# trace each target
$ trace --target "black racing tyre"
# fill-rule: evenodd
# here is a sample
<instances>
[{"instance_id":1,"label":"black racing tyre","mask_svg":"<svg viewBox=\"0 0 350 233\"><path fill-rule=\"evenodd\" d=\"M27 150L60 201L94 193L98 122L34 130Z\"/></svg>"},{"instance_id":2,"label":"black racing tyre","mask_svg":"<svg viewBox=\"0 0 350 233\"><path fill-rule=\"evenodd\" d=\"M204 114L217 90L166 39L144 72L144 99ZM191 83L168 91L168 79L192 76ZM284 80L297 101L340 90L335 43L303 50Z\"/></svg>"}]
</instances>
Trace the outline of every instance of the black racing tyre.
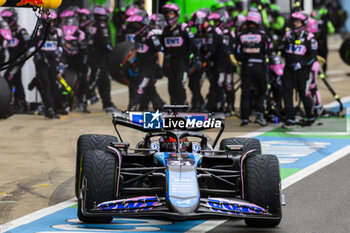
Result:
<instances>
[{"instance_id":1,"label":"black racing tyre","mask_svg":"<svg viewBox=\"0 0 350 233\"><path fill-rule=\"evenodd\" d=\"M229 154L236 155L240 155L250 150L255 149L256 151L252 153L255 154L261 154L262 150L260 141L258 139L250 138L224 138L220 143L220 150L224 150L226 149L226 145L243 145L243 151L231 152L229 152Z\"/></svg>"},{"instance_id":2,"label":"black racing tyre","mask_svg":"<svg viewBox=\"0 0 350 233\"><path fill-rule=\"evenodd\" d=\"M135 47L134 42L125 41L124 42L118 43L114 48L111 54L110 62L109 62L108 66L108 70L112 78L116 81L120 83L125 85L129 85L131 81L129 75L123 71L121 66L120 65L128 55Z\"/></svg>"},{"instance_id":3,"label":"black racing tyre","mask_svg":"<svg viewBox=\"0 0 350 233\"><path fill-rule=\"evenodd\" d=\"M0 118L7 118L10 112L11 93L10 89L7 82L4 77L0 76Z\"/></svg>"},{"instance_id":4,"label":"black racing tyre","mask_svg":"<svg viewBox=\"0 0 350 233\"><path fill-rule=\"evenodd\" d=\"M78 75L76 71L72 69L68 68L67 70L66 68L63 74L63 76L65 80L70 87L75 88L76 85L78 80Z\"/></svg>"},{"instance_id":5,"label":"black racing tyre","mask_svg":"<svg viewBox=\"0 0 350 233\"><path fill-rule=\"evenodd\" d=\"M77 142L76 164L75 189L75 194L78 199L79 199L79 190L81 186L82 177L81 174L82 162L83 162L82 158L84 153L90 150L99 150L106 151L107 147L108 146L109 146L111 142L118 142L118 140L115 136L98 134L86 134L80 136Z\"/></svg>"},{"instance_id":6,"label":"black racing tyre","mask_svg":"<svg viewBox=\"0 0 350 233\"><path fill-rule=\"evenodd\" d=\"M266 209L268 209L269 213L273 214L280 217L277 219L270 220L260 219L245 219L246 224L251 227L274 227L280 224L282 216L281 204L280 199L281 192L280 187L280 180L279 161L275 155L251 155L246 158L244 162L244 199L250 202L260 206Z\"/></svg>"},{"instance_id":7,"label":"black racing tyre","mask_svg":"<svg viewBox=\"0 0 350 233\"><path fill-rule=\"evenodd\" d=\"M115 189L116 163L116 157L110 152L99 150L90 150L84 153L82 168L83 180L86 180L85 205L85 209L89 210L93 208L95 204L98 204L107 201L112 200L115 196ZM78 208L77 212L79 220L88 223L110 223L113 219L112 217L98 216L86 216L82 213L81 208L81 203L79 200L78 204Z\"/></svg>"},{"instance_id":8,"label":"black racing tyre","mask_svg":"<svg viewBox=\"0 0 350 233\"><path fill-rule=\"evenodd\" d=\"M346 38L343 42L339 50L340 56L345 63L349 65L350 65L350 38Z\"/></svg>"}]
</instances>

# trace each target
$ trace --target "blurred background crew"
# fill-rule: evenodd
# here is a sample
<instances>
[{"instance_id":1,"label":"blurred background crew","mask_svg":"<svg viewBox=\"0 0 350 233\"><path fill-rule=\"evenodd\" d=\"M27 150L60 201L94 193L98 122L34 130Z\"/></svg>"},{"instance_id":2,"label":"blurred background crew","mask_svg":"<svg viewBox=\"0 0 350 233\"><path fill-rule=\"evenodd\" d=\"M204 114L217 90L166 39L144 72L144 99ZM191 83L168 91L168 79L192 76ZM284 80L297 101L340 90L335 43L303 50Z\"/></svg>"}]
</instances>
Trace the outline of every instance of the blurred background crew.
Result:
<instances>
[{"instance_id":1,"label":"blurred background crew","mask_svg":"<svg viewBox=\"0 0 350 233\"><path fill-rule=\"evenodd\" d=\"M45 117L49 119L57 119L60 117L56 115L55 104L57 100L58 91L56 83L64 71L64 67L62 67L61 58L63 50L62 47L63 34L61 29L56 27L57 18L57 14L54 12L50 12L49 19L50 17L50 30L47 38L43 46L40 51L35 54L34 59L36 70L36 76L29 85L29 89L34 89L32 88L37 87L42 98L43 102L45 106ZM45 35L44 27L38 31L38 44L41 44ZM47 19L48 16L45 13L42 18Z\"/></svg>"},{"instance_id":2,"label":"blurred background crew","mask_svg":"<svg viewBox=\"0 0 350 233\"><path fill-rule=\"evenodd\" d=\"M225 66L227 65L226 61L229 61L228 52L228 48L223 43L223 34L221 29L218 24L212 26L209 21L210 17L209 16L214 14L211 14L204 18L201 27L205 34L206 43L204 47L205 49L205 53L204 58L207 63L213 63L212 73L209 77L210 83L210 87L206 109L213 112L223 112L224 110L223 95L224 91L221 86L225 79Z\"/></svg>"},{"instance_id":3,"label":"blurred background crew","mask_svg":"<svg viewBox=\"0 0 350 233\"><path fill-rule=\"evenodd\" d=\"M223 103L219 104L224 107L224 111L227 116L234 115L234 105L235 95L234 90L233 75L235 68L230 60L230 55L233 54L236 46L236 37L234 31L230 30L229 23L230 18L227 12L223 9L219 9L211 14L208 18L214 21L214 25L222 30L222 42L221 49L217 52L221 55L221 59L218 59L223 68L222 71L225 75L219 75L218 85L222 90L218 93L220 97L217 99Z\"/></svg>"},{"instance_id":4,"label":"blurred background crew","mask_svg":"<svg viewBox=\"0 0 350 233\"><path fill-rule=\"evenodd\" d=\"M119 30L116 39L117 37L117 43L120 43L124 41L135 42L135 35L133 29L133 28L128 27L128 25L126 21L124 21L124 22L121 26L120 30ZM128 18L134 15L138 12L140 11L140 9L133 7L129 7L125 12L125 17Z\"/></svg>"},{"instance_id":5,"label":"blurred background crew","mask_svg":"<svg viewBox=\"0 0 350 233\"><path fill-rule=\"evenodd\" d=\"M189 70L189 87L191 91L192 95L191 107L191 111L195 112L199 112L204 110L204 101L203 97L201 93L201 87L207 72L210 65L209 63L205 62L204 56L205 56L206 37L205 32L202 28L202 24L205 18L210 14L210 10L206 8L202 8L193 13L192 17L189 23L190 26L195 26L196 30L194 37L197 47L199 51L200 57L199 59L205 64L205 66L201 64L196 64L197 61L193 57L190 61L191 66Z\"/></svg>"},{"instance_id":6,"label":"blurred background crew","mask_svg":"<svg viewBox=\"0 0 350 233\"><path fill-rule=\"evenodd\" d=\"M245 126L249 124L249 117L251 113L251 98L256 98L256 103L255 109L256 113L256 118L255 122L263 126L267 124L264 118L267 85L266 66L265 61L269 51L269 44L267 36L260 28L262 22L260 13L255 11L249 11L243 28L237 36L237 60L242 63L241 78L241 102L240 106L241 112L241 126ZM253 96L252 87L254 88L255 96Z\"/></svg>"},{"instance_id":7,"label":"blurred background crew","mask_svg":"<svg viewBox=\"0 0 350 233\"><path fill-rule=\"evenodd\" d=\"M310 125L314 123L315 119L312 113L312 102L311 98L307 97L306 94L308 87L308 83L311 83L311 74L310 76L311 66L316 58L318 47L317 42L312 33L309 33L307 29L308 15L302 12L294 12L291 14L292 30L286 33L285 37L281 45L283 50L283 54L286 61L286 65L283 78L282 77L284 103L286 116L285 127L289 127L295 125L295 112L293 104L293 91L295 87L304 106L307 118L305 123L303 124Z\"/></svg>"},{"instance_id":8,"label":"blurred background crew","mask_svg":"<svg viewBox=\"0 0 350 233\"><path fill-rule=\"evenodd\" d=\"M129 111L134 111L138 110L142 99L148 95L152 103L155 110L161 109L164 103L157 92L155 86L155 79L162 76L162 71L164 58L163 47L158 38L149 27L149 18L147 13L144 9L127 19L130 28L134 28L134 32L136 36L135 41L136 56L140 70L138 80L136 87L132 89Z\"/></svg>"},{"instance_id":9,"label":"blurred background crew","mask_svg":"<svg viewBox=\"0 0 350 233\"><path fill-rule=\"evenodd\" d=\"M6 21L10 28L12 35L12 39L7 41L7 45L9 54L9 60L13 59L17 56L19 51L23 51L27 44L27 43L31 39L26 29L18 25L18 16L17 11L13 8L9 8L1 11L0 16ZM22 72L21 70L24 63L21 63L6 70L5 75L4 75L13 94L12 98L12 102L14 109L15 113L24 113L28 110L27 107L24 88L22 82Z\"/></svg>"},{"instance_id":10,"label":"blurred background crew","mask_svg":"<svg viewBox=\"0 0 350 233\"><path fill-rule=\"evenodd\" d=\"M111 99L111 82L108 71L107 67L109 60L110 55L113 49L111 42L109 26L108 25L110 14L106 8L98 6L94 8L93 13L95 21L96 32L93 36L93 45L91 48L90 55L92 70L91 75L91 79L89 85L91 89L94 89L94 86L97 86L100 96L102 100L103 109L107 112L113 112L117 110L113 103Z\"/></svg>"},{"instance_id":11,"label":"blurred background crew","mask_svg":"<svg viewBox=\"0 0 350 233\"><path fill-rule=\"evenodd\" d=\"M4 63L6 58L6 51L8 43L8 41L12 40L12 34L10 29L6 21L1 18L0 19L0 63Z\"/></svg>"},{"instance_id":12,"label":"blurred background crew","mask_svg":"<svg viewBox=\"0 0 350 233\"><path fill-rule=\"evenodd\" d=\"M318 44L318 55L327 60L328 54L328 35L332 34L336 31L331 21L329 20L328 11L324 4L325 4L325 1L320 1L320 3L316 5L310 15L313 19L317 20L318 28L318 29L314 34ZM323 65L323 71L326 72L327 70L327 63L326 61Z\"/></svg>"},{"instance_id":13,"label":"blurred background crew","mask_svg":"<svg viewBox=\"0 0 350 233\"><path fill-rule=\"evenodd\" d=\"M155 37L156 36L160 42L161 36L163 32L165 25L165 19L163 14L157 13L159 14L153 14L149 17L150 21L149 27L152 31ZM149 103L151 102L152 98L156 100L159 99L155 96L159 94L151 88L147 88L141 100L140 107L140 111L144 111L149 109ZM156 79L153 80L155 85L158 79L161 79L163 76L163 71L159 65L158 68L159 68L157 72ZM152 105L154 109L160 109L154 106L157 106L157 103ZM163 49L163 65L164 63L164 47ZM162 101L162 106L164 103L164 101L159 97Z\"/></svg>"},{"instance_id":14,"label":"blurred background crew","mask_svg":"<svg viewBox=\"0 0 350 233\"><path fill-rule=\"evenodd\" d=\"M166 21L168 25L165 28L162 37L162 43L164 44L165 54L168 59L166 65L166 75L168 78L168 89L170 97L170 103L173 105L180 105L187 104L185 86L187 79L187 69L190 53L193 52L196 60L199 61L199 52L194 40L194 36L187 24L178 22L180 15L180 8L175 4L170 3L163 6L163 10Z\"/></svg>"}]
</instances>

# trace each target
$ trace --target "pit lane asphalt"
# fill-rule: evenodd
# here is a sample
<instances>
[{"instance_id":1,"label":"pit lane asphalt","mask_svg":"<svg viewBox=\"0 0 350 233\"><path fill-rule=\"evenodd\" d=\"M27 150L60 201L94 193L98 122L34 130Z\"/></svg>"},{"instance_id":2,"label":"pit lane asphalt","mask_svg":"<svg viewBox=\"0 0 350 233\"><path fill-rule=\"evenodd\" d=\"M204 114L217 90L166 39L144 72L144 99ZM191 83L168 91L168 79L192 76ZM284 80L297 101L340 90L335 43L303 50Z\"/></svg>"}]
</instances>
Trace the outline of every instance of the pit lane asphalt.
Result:
<instances>
[{"instance_id":1,"label":"pit lane asphalt","mask_svg":"<svg viewBox=\"0 0 350 233\"><path fill-rule=\"evenodd\" d=\"M350 156L347 156L324 168L302 180L294 184L283 191L286 197L286 201L287 205L282 208L283 214L282 220L279 226L271 229L253 228L247 228L243 220L230 220L208 232L210 233L221 232L244 233L335 233L349 233L350 231L350 178Z\"/></svg>"},{"instance_id":2,"label":"pit lane asphalt","mask_svg":"<svg viewBox=\"0 0 350 233\"><path fill-rule=\"evenodd\" d=\"M100 102L90 107L92 114L82 114L74 112L67 116L62 117L61 120L44 120L43 116L23 115L15 115L8 119L0 121L0 223L5 223L48 206L73 198L76 140L80 134L89 133L115 134L111 121L111 116L102 112ZM324 212L318 211L319 208L308 208L307 204L313 203L309 200L301 197L317 193L317 197L309 196L310 199L318 197L315 207L321 207L332 201L342 204L343 209L349 208L349 199L345 197L350 191L344 187L348 187L348 183L343 183L349 175L338 175L335 184L342 188L340 196L335 195L337 188L326 189L328 177L322 179L315 177L317 181L313 181L303 189L289 195L290 191L304 182L315 175L313 175L286 189L287 205L284 209L284 216L280 227L273 230L284 230L285 225L288 229L287 233L303 224L303 219L307 219L311 226L315 222L315 229L308 231L303 230L300 226L300 232L323 232L317 225L317 219L322 219L322 213L326 213L329 218L321 223L327 224L330 220L340 219L350 214L341 214L341 211L333 211L336 205L328 205ZM337 52L331 52L329 58L329 69L332 73L329 80L341 97L349 95L350 78L345 74L350 72L350 68L341 62ZM257 125L251 125L245 129L239 128L239 120L231 118L227 122L227 133L222 137L241 135L259 129ZM112 88L114 92L113 100L119 108L125 109L128 101L127 92L124 86L113 82ZM144 134L123 128L122 133L125 139L134 143L136 138L141 139ZM321 81L319 86L324 103L332 102L333 98ZM161 95L168 101L167 85L160 85L158 89ZM315 192L313 184L321 181L325 189L319 192ZM350 164L347 157L341 160L345 166ZM240 93L236 93L236 109L239 105L239 97ZM293 199L295 204L302 203L303 205L293 210ZM234 221L234 224L244 225L243 221ZM208 83L203 88L203 95L208 89ZM255 229L259 232L271 232L263 229ZM342 232L340 228L331 232ZM342 222L349 227L349 221ZM208 132L209 136L213 137L214 133ZM340 172L340 169L335 169L334 173ZM299 221L292 220L301 216ZM304 212L309 218L303 218ZM315 174L322 173L325 168ZM188 100L191 95L188 90ZM328 194L328 190L333 190Z\"/></svg>"}]
</instances>

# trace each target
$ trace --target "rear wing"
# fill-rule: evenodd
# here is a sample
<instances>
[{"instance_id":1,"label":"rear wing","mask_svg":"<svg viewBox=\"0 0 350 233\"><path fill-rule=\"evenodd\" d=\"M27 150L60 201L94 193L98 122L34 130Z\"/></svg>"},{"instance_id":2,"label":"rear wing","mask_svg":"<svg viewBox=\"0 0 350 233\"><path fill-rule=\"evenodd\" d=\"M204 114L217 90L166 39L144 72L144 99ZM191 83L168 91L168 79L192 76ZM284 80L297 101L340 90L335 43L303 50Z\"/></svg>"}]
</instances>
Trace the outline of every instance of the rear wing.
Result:
<instances>
[{"instance_id":1,"label":"rear wing","mask_svg":"<svg viewBox=\"0 0 350 233\"><path fill-rule=\"evenodd\" d=\"M0 0L0 7L42 7L46 9L53 9L57 8L61 5L62 1L63 0Z\"/></svg>"},{"instance_id":2,"label":"rear wing","mask_svg":"<svg viewBox=\"0 0 350 233\"><path fill-rule=\"evenodd\" d=\"M213 143L213 147L215 147L225 128L224 122L225 118L224 114L220 113L198 113L180 112L176 112L173 107L173 112L169 111L163 112L139 112L117 111L113 113L113 119L112 121L116 131L117 132L121 142L123 142L120 134L117 128L117 125L121 125L148 133L164 132L168 132L172 130L188 131L201 131L216 128L220 129Z\"/></svg>"},{"instance_id":3,"label":"rear wing","mask_svg":"<svg viewBox=\"0 0 350 233\"><path fill-rule=\"evenodd\" d=\"M181 112L174 114L170 112L136 112L122 111L118 111L113 113L113 125L121 125L139 130L145 132L158 132L175 129L181 130L192 131L200 131L215 128L224 128L224 116L212 113L195 113Z\"/></svg>"}]
</instances>

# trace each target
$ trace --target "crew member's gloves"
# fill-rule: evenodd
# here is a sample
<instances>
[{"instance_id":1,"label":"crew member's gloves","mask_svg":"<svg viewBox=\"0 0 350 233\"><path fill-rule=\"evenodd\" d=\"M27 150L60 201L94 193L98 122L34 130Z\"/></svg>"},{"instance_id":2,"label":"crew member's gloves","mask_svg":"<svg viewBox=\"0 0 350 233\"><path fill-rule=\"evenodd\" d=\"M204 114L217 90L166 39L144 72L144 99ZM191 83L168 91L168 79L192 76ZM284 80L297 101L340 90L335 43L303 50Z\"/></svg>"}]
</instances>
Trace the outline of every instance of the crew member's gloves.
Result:
<instances>
[{"instance_id":1,"label":"crew member's gloves","mask_svg":"<svg viewBox=\"0 0 350 233\"><path fill-rule=\"evenodd\" d=\"M113 50L113 49L112 45L108 44L106 47L106 49L109 51L107 52L112 52Z\"/></svg>"},{"instance_id":2,"label":"crew member's gloves","mask_svg":"<svg viewBox=\"0 0 350 233\"><path fill-rule=\"evenodd\" d=\"M294 63L290 66L292 67L294 71L300 70L302 67L300 63L298 62L296 63Z\"/></svg>"},{"instance_id":3,"label":"crew member's gloves","mask_svg":"<svg viewBox=\"0 0 350 233\"><path fill-rule=\"evenodd\" d=\"M316 57L318 62L319 62L322 67L326 62L325 58L321 57L322 56L317 55L317 57Z\"/></svg>"},{"instance_id":4,"label":"crew member's gloves","mask_svg":"<svg viewBox=\"0 0 350 233\"><path fill-rule=\"evenodd\" d=\"M57 70L59 74L63 74L65 69L65 65L64 64L60 62L57 67Z\"/></svg>"},{"instance_id":5,"label":"crew member's gloves","mask_svg":"<svg viewBox=\"0 0 350 233\"><path fill-rule=\"evenodd\" d=\"M194 65L195 65L197 69L201 69L203 65L201 59L200 61L200 57L195 57L194 60Z\"/></svg>"},{"instance_id":6,"label":"crew member's gloves","mask_svg":"<svg viewBox=\"0 0 350 233\"><path fill-rule=\"evenodd\" d=\"M7 79L10 81L12 81L12 80L14 77L14 75L10 74L7 76Z\"/></svg>"},{"instance_id":7,"label":"crew member's gloves","mask_svg":"<svg viewBox=\"0 0 350 233\"><path fill-rule=\"evenodd\" d=\"M43 57L38 51L36 54L35 52L34 59L37 60L42 60L43 58Z\"/></svg>"},{"instance_id":8,"label":"crew member's gloves","mask_svg":"<svg viewBox=\"0 0 350 233\"><path fill-rule=\"evenodd\" d=\"M192 61L191 67L189 67L188 72L189 75L192 75L203 67L203 64L199 57L194 57Z\"/></svg>"},{"instance_id":9,"label":"crew member's gloves","mask_svg":"<svg viewBox=\"0 0 350 233\"><path fill-rule=\"evenodd\" d=\"M237 60L234 55L235 54L230 54L229 57L232 64L237 67L242 65L242 63L238 61Z\"/></svg>"}]
</instances>

